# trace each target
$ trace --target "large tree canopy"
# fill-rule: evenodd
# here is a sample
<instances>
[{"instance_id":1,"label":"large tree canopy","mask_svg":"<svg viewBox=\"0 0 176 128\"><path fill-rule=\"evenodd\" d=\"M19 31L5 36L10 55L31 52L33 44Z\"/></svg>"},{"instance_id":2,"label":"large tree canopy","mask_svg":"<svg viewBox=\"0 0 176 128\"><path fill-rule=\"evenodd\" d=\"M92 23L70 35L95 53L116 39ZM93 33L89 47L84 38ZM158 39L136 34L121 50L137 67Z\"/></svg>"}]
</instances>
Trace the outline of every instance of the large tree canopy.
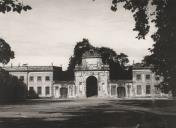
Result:
<instances>
[{"instance_id":1,"label":"large tree canopy","mask_svg":"<svg viewBox=\"0 0 176 128\"><path fill-rule=\"evenodd\" d=\"M1 39L0 40L0 63L5 64L7 64L10 60L11 59L15 58L14 57L14 53L11 49L11 48L5 40Z\"/></svg>"},{"instance_id":2,"label":"large tree canopy","mask_svg":"<svg viewBox=\"0 0 176 128\"><path fill-rule=\"evenodd\" d=\"M22 100L26 98L27 94L27 89L25 84L16 77L11 75L7 72L0 68L0 102L3 101L11 101ZM27 5L25 5L17 0L0 0L0 13L4 13L12 11L13 12L21 13L21 11L26 11L31 9L31 7ZM10 60L14 58L14 53L9 45L5 40L0 38L0 63L5 64L7 64Z\"/></svg>"},{"instance_id":3,"label":"large tree canopy","mask_svg":"<svg viewBox=\"0 0 176 128\"><path fill-rule=\"evenodd\" d=\"M21 11L26 11L32 9L29 5L25 5L21 2L17 0L0 0L0 13L4 13L12 11L13 12L21 13ZM9 59L13 59L14 57L14 53L11 49L11 48L7 42L3 39L0 39L0 63L5 64L6 64L11 60Z\"/></svg>"},{"instance_id":4,"label":"large tree canopy","mask_svg":"<svg viewBox=\"0 0 176 128\"><path fill-rule=\"evenodd\" d=\"M82 41L78 42L77 43L74 48L73 54L74 55L70 57L70 63L69 61L68 71L73 71L76 65L77 64L81 64L82 56L83 53L91 48L92 48L94 47L90 44L88 39L83 39Z\"/></svg>"},{"instance_id":5,"label":"large tree canopy","mask_svg":"<svg viewBox=\"0 0 176 128\"><path fill-rule=\"evenodd\" d=\"M131 75L129 74L132 74L131 71L127 65L128 61L129 63L128 56L123 53L117 54L114 50L107 47L99 47L101 48L95 47L90 44L88 39L83 39L83 40L79 42L75 45L74 52L73 56L70 59L70 60L67 73L71 74L71 78L73 79L74 75L74 69L77 64L81 64L82 57L83 53L84 53L90 49L95 49L99 51L102 57L102 60L104 64L109 64L110 66L110 78L113 79L130 79Z\"/></svg>"},{"instance_id":6,"label":"large tree canopy","mask_svg":"<svg viewBox=\"0 0 176 128\"><path fill-rule=\"evenodd\" d=\"M153 46L153 48L149 49L151 53L151 55L145 57L144 62L149 65L150 64L154 65L154 71L158 74L162 76L164 76L163 88L168 91L170 89L173 93L173 95L176 91L176 56L175 58L176 52L176 14L175 16L176 8L176 1L174 0L112 0L112 5L111 9L115 12L118 8L118 4L123 2L123 7L128 10L130 10L133 14L134 19L136 23L135 24L134 30L139 32L137 37L138 39L145 38L145 37L148 33L150 29L151 22L155 24L155 26L157 29L151 36L155 43Z\"/></svg>"},{"instance_id":7,"label":"large tree canopy","mask_svg":"<svg viewBox=\"0 0 176 128\"><path fill-rule=\"evenodd\" d=\"M0 0L0 12L3 13L10 12L11 11L19 13L21 13L22 10L26 11L32 9L29 5L25 5L21 2L17 0Z\"/></svg>"}]
</instances>

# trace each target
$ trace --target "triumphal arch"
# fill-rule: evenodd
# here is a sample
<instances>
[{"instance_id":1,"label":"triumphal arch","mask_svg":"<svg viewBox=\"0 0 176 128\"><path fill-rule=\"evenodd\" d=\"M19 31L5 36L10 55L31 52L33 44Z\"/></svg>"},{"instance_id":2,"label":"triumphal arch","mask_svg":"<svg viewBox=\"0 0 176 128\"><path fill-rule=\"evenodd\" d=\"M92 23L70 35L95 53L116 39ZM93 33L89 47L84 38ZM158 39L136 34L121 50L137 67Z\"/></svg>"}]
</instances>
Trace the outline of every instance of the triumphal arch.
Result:
<instances>
[{"instance_id":1,"label":"triumphal arch","mask_svg":"<svg viewBox=\"0 0 176 128\"><path fill-rule=\"evenodd\" d=\"M102 59L100 54L97 50L91 49L83 54L82 57L82 62L80 65L76 65L75 70L75 86L76 96L79 97L90 97L94 96L101 97L105 97L109 95L109 89L110 91L109 82L109 65L107 65L103 64Z\"/></svg>"}]
</instances>

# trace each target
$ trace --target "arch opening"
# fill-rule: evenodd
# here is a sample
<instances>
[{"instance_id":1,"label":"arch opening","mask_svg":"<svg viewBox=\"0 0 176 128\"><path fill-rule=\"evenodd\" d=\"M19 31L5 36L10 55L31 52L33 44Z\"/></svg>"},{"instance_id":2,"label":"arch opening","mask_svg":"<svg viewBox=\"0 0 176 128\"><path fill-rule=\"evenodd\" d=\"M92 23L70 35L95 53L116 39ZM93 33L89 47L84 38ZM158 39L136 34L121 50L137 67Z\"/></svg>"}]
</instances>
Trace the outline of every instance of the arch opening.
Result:
<instances>
[{"instance_id":1,"label":"arch opening","mask_svg":"<svg viewBox=\"0 0 176 128\"><path fill-rule=\"evenodd\" d=\"M93 76L91 76L87 78L86 83L86 95L87 97L98 96L98 91L97 78Z\"/></svg>"}]
</instances>

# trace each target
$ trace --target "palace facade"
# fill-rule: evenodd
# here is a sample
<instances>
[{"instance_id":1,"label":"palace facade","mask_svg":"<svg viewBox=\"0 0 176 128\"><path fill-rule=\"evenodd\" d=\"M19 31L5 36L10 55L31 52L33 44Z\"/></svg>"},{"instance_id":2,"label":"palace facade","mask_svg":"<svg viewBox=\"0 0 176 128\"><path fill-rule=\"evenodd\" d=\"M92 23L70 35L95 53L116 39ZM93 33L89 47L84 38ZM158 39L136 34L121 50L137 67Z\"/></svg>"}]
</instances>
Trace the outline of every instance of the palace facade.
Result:
<instances>
[{"instance_id":1,"label":"palace facade","mask_svg":"<svg viewBox=\"0 0 176 128\"><path fill-rule=\"evenodd\" d=\"M9 73L16 76L27 84L28 90L32 90L36 92L39 97L44 97L65 98L73 98L98 97L103 97L126 98L134 98L141 97L139 98L148 97L158 97L167 96L167 94L162 93L158 85L162 82L162 77L157 76L151 71L151 67L133 66L132 79L128 80L110 80L109 65L103 64L101 56L96 50L91 49L83 54L82 58L82 62L80 65L76 65L74 73L75 77L74 81L61 81L57 79L62 71L62 67L50 66L20 66L4 67L5 70L9 71Z\"/></svg>"},{"instance_id":2,"label":"palace facade","mask_svg":"<svg viewBox=\"0 0 176 128\"><path fill-rule=\"evenodd\" d=\"M19 79L21 80L26 84L29 91L33 91L37 93L39 97L52 97L53 95L53 84L56 79L58 73L62 71L62 69L61 67L51 66L12 66L10 67L3 67L3 69L4 69L10 73L10 74L15 76Z\"/></svg>"}]
</instances>

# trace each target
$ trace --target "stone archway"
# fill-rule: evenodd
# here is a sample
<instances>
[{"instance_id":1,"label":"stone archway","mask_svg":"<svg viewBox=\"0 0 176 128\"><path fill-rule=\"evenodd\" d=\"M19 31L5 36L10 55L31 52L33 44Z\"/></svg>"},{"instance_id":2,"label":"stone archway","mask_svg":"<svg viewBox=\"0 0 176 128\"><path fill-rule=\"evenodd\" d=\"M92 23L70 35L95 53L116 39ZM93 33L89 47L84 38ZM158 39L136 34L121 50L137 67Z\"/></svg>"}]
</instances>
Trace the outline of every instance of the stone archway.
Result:
<instances>
[{"instance_id":1,"label":"stone archway","mask_svg":"<svg viewBox=\"0 0 176 128\"><path fill-rule=\"evenodd\" d=\"M87 78L86 83L86 96L89 97L94 96L98 96L98 91L97 78L93 76L91 76Z\"/></svg>"},{"instance_id":2,"label":"stone archway","mask_svg":"<svg viewBox=\"0 0 176 128\"><path fill-rule=\"evenodd\" d=\"M117 94L118 98L122 98L126 96L125 87L118 87L117 90Z\"/></svg>"}]
</instances>

